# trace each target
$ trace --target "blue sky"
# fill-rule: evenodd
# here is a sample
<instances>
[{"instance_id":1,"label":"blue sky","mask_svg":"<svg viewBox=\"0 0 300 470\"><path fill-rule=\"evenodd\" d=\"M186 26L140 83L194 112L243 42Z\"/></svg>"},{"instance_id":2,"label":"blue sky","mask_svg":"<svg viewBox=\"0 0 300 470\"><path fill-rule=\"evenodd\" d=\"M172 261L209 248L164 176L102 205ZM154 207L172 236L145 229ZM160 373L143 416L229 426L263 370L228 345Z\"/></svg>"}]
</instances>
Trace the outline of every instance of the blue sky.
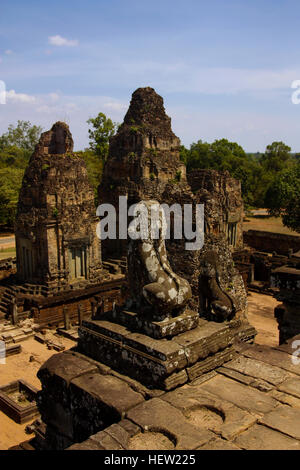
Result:
<instances>
[{"instance_id":1,"label":"blue sky","mask_svg":"<svg viewBox=\"0 0 300 470\"><path fill-rule=\"evenodd\" d=\"M186 146L199 139L210 141L224 137L239 143L248 151L263 151L268 144L275 140L283 140L295 151L300 151L300 105L291 104L291 81L300 80L299 45L300 17L300 3L296 0L209 0L159 0L88 0L82 1L0 0L0 80L5 81L7 93L6 105L0 105L0 134L19 119L26 119L47 129L57 120L67 120L73 134L76 149L84 148L88 143L86 120L101 111L116 121L121 122L128 107L132 92L140 86L152 86L163 96L167 113L171 116L173 129Z\"/></svg>"}]
</instances>

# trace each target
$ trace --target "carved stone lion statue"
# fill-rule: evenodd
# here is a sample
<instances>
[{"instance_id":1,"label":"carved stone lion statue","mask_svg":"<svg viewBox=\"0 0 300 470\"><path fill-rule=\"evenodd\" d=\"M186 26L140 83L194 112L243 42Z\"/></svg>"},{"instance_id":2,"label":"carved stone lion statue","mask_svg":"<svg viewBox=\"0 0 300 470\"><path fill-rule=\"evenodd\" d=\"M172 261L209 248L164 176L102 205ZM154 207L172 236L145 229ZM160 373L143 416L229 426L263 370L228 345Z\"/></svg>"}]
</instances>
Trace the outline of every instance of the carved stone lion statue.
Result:
<instances>
[{"instance_id":1,"label":"carved stone lion statue","mask_svg":"<svg viewBox=\"0 0 300 470\"><path fill-rule=\"evenodd\" d=\"M152 318L158 320L168 317L178 315L191 297L191 290L189 282L175 274L171 267L167 258L165 243L165 238L167 227L165 215L163 210L157 201L151 200L149 201L140 201L135 207L135 214L136 219L131 223L128 230L130 238L128 248L128 274L130 295L130 299L127 308L133 308L142 314L151 314Z\"/></svg>"},{"instance_id":2,"label":"carved stone lion statue","mask_svg":"<svg viewBox=\"0 0 300 470\"><path fill-rule=\"evenodd\" d=\"M232 319L236 312L233 297L226 292L222 288L219 281L219 277L218 258L217 253L212 250L206 253L204 259L202 260L201 273L199 277L199 287L200 307L202 312L211 320L219 322Z\"/></svg>"}]
</instances>

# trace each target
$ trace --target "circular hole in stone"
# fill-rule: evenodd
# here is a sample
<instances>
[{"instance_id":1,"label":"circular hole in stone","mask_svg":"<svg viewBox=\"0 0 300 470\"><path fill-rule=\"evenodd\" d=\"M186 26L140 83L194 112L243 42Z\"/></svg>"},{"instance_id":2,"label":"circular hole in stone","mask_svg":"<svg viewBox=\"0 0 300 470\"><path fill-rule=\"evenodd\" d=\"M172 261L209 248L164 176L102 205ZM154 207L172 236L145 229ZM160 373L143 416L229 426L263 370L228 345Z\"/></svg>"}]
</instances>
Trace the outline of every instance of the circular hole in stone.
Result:
<instances>
[{"instance_id":1,"label":"circular hole in stone","mask_svg":"<svg viewBox=\"0 0 300 470\"><path fill-rule=\"evenodd\" d=\"M148 431L150 432L141 433L131 438L129 445L129 450L173 450L175 447L174 443L164 434L160 432Z\"/></svg>"},{"instance_id":2,"label":"circular hole in stone","mask_svg":"<svg viewBox=\"0 0 300 470\"><path fill-rule=\"evenodd\" d=\"M225 415L221 411L216 408L209 406L199 406L187 412L186 417L190 423L198 427L202 427L212 431L219 432L223 423L225 419Z\"/></svg>"}]
</instances>

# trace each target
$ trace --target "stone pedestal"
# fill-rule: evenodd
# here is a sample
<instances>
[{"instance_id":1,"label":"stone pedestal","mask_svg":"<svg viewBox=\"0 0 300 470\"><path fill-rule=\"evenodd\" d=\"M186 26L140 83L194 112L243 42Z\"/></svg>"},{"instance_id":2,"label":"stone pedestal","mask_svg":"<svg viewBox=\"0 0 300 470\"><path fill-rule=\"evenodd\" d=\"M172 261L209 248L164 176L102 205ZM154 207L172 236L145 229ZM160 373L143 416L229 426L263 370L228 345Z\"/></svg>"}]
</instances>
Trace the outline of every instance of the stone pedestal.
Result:
<instances>
[{"instance_id":1,"label":"stone pedestal","mask_svg":"<svg viewBox=\"0 0 300 470\"><path fill-rule=\"evenodd\" d=\"M158 388L164 390L170 390L195 378L221 365L232 358L234 353L232 346L237 329L240 325L239 320L230 324L210 322L200 318L197 327L179 334L170 338L155 339L135 331L132 327L118 324L106 318L101 320L83 321L79 333L78 351L83 354L95 360L105 364L151 388ZM124 316L129 316L129 312L124 312ZM191 311L191 319L194 319Z\"/></svg>"},{"instance_id":2,"label":"stone pedestal","mask_svg":"<svg viewBox=\"0 0 300 470\"><path fill-rule=\"evenodd\" d=\"M147 315L142 316L137 313L116 307L116 309L107 315L108 318L124 326L128 326L134 331L139 331L153 338L158 339L175 336L176 335L187 331L197 327L199 322L199 314L192 310L186 308L182 313L175 317L168 317L161 321L154 321L151 315L145 316Z\"/></svg>"}]
</instances>

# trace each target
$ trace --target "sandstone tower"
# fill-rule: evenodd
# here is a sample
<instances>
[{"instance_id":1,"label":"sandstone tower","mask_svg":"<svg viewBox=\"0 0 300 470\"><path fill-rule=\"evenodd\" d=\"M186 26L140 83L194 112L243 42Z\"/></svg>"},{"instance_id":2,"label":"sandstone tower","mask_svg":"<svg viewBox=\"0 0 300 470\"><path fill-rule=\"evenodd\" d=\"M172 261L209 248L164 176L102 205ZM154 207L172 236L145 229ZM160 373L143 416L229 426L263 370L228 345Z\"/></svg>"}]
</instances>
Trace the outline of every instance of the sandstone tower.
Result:
<instances>
[{"instance_id":1,"label":"sandstone tower","mask_svg":"<svg viewBox=\"0 0 300 470\"><path fill-rule=\"evenodd\" d=\"M93 190L89 184L85 162L73 153L73 139L68 127L65 123L57 122L50 131L43 133L26 169L19 198L16 225L16 240L18 277L21 281L46 285L48 289L56 291L68 287L78 287L99 282L102 269L100 240L96 237L96 226L97 222Z\"/></svg>"},{"instance_id":2,"label":"sandstone tower","mask_svg":"<svg viewBox=\"0 0 300 470\"><path fill-rule=\"evenodd\" d=\"M186 178L186 167L180 160L180 140L173 132L171 128L171 119L166 115L162 97L157 94L153 88L148 87L137 89L133 94L129 108L122 124L117 133L110 141L109 155L104 167L102 182L99 188L99 201L105 203L112 203L117 209L119 196L128 196L128 206L141 200L154 198L160 202L167 202L169 191L176 185L183 192L187 185ZM102 244L104 257L108 253L126 254L126 242L110 240Z\"/></svg>"}]
</instances>

